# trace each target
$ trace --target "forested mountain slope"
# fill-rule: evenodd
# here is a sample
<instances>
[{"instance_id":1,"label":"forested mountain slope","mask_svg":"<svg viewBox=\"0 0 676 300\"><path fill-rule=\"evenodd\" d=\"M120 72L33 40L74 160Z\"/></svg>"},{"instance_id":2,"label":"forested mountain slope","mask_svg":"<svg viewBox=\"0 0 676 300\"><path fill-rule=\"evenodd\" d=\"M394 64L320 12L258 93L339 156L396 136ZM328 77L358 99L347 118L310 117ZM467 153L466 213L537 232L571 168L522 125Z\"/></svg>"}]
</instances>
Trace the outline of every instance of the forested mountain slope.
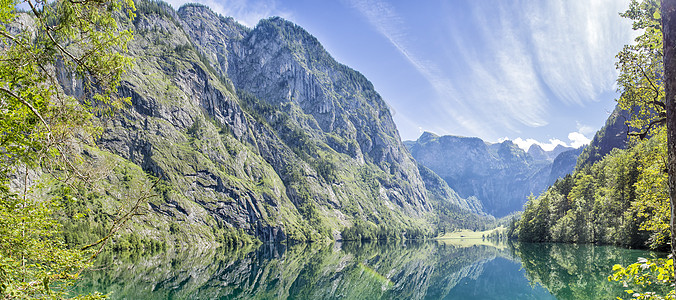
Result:
<instances>
[{"instance_id":1,"label":"forested mountain slope","mask_svg":"<svg viewBox=\"0 0 676 300\"><path fill-rule=\"evenodd\" d=\"M537 197L529 200L521 219L512 225L513 235L523 241L536 242L548 241L561 242L613 244L634 248L645 248L666 249L669 235L669 208L667 190L666 155L666 136L663 128L654 132L654 136L638 141L628 148L627 124L628 114L616 109L588 147L577 160L577 168L573 174L558 181L550 188Z\"/></svg>"}]
</instances>

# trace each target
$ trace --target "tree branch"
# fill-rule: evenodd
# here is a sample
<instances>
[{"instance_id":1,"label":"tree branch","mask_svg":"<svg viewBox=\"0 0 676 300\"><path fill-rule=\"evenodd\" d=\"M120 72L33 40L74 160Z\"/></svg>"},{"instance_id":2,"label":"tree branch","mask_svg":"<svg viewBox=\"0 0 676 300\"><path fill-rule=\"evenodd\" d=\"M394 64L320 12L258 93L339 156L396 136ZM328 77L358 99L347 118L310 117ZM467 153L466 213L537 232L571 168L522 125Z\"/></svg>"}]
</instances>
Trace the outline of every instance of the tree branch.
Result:
<instances>
[{"instance_id":1,"label":"tree branch","mask_svg":"<svg viewBox=\"0 0 676 300\"><path fill-rule=\"evenodd\" d=\"M30 104L10 90L3 87L0 87L0 91L4 92L13 98L17 99L20 102L30 110L35 116L39 118L42 123L46 126L49 133L50 134L51 134L51 130L49 125L38 111Z\"/></svg>"},{"instance_id":2,"label":"tree branch","mask_svg":"<svg viewBox=\"0 0 676 300\"><path fill-rule=\"evenodd\" d=\"M643 131L635 132L628 132L627 135L630 136L638 136L642 141L646 137L650 130L653 126L662 125L666 124L666 117L661 117L652 121L651 121Z\"/></svg>"},{"instance_id":3,"label":"tree branch","mask_svg":"<svg viewBox=\"0 0 676 300\"><path fill-rule=\"evenodd\" d=\"M86 250L95 246L100 245L99 249L93 254L90 260L94 259L103 249L109 239L121 228L130 220L133 216L140 215L137 211L144 202L148 199L158 196L157 194L152 194L150 195L144 195L138 198L132 208L119 218L111 227L109 231L106 236L91 244L82 247L81 250ZM157 185L161 179L160 176L153 184L150 188L152 191Z\"/></svg>"},{"instance_id":4,"label":"tree branch","mask_svg":"<svg viewBox=\"0 0 676 300\"><path fill-rule=\"evenodd\" d=\"M54 46L58 48L60 52L69 58L79 66L83 68L89 75L93 73L87 65L83 63L81 59L79 59L72 54L68 51L59 43L55 39L51 32L53 29L46 25L43 20L39 16L37 10L31 1L27 1L34 13L38 18L40 22L45 29L45 33Z\"/></svg>"},{"instance_id":5,"label":"tree branch","mask_svg":"<svg viewBox=\"0 0 676 300\"><path fill-rule=\"evenodd\" d=\"M648 103L660 106L661 108L666 109L666 105L658 100L659 98L659 89L652 81L641 66L637 63L636 65L639 69L648 82L649 82L656 94L653 100L648 102Z\"/></svg>"}]
</instances>

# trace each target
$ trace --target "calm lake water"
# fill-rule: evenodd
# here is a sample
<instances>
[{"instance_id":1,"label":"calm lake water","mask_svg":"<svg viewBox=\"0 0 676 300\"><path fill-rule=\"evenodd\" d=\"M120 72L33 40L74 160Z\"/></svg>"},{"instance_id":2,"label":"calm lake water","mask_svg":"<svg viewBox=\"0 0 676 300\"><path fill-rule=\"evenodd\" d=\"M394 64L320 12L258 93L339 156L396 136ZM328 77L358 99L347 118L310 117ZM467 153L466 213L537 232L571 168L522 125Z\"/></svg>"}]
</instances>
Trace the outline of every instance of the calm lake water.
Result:
<instances>
[{"instance_id":1,"label":"calm lake water","mask_svg":"<svg viewBox=\"0 0 676 300\"><path fill-rule=\"evenodd\" d=\"M347 243L322 246L314 244L289 246L279 245L264 245L252 252L200 252L166 253L141 257L103 257L100 263L104 269L87 273L76 288L78 292L97 290L109 294L111 299L613 299L617 296L626 297L622 287L616 282L608 282L607 278L613 265L634 263L638 257L665 256L664 254L606 246L556 244L491 244L480 241L439 241L395 243Z\"/></svg>"}]
</instances>

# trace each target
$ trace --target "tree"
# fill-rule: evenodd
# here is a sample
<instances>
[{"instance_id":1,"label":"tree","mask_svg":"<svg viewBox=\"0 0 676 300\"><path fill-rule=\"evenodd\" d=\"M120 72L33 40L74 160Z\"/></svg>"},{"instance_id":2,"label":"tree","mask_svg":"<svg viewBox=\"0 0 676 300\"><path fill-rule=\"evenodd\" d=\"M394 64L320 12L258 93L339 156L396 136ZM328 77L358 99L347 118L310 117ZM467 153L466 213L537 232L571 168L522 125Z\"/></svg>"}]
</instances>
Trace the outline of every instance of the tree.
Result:
<instances>
[{"instance_id":1,"label":"tree","mask_svg":"<svg viewBox=\"0 0 676 300\"><path fill-rule=\"evenodd\" d=\"M671 259L667 260L660 259L654 260L641 259L636 263L624 268L618 265L613 267L614 274L608 280L631 280L645 288L654 285L673 283L674 273L673 263L676 257L676 152L676 0L662 0L659 4L654 1L644 1L639 6L635 0L625 15L634 20L634 29L645 28L645 33L637 38L637 55L633 59L636 69L621 69L622 74L632 72L639 74L637 78L643 78L644 80L627 80L629 84L621 86L627 91L637 91L627 93L628 95L637 94L628 98L643 99L637 102L638 113L632 116L632 126L641 130L638 135L642 138L666 125L667 145L667 163L670 216ZM633 293L633 298L644 299L653 299L676 298L676 288L673 288L665 298L652 292ZM637 60L638 55L645 59ZM631 57L625 61L632 62ZM644 65L646 61L653 62ZM650 65L653 68L643 68Z\"/></svg>"},{"instance_id":2,"label":"tree","mask_svg":"<svg viewBox=\"0 0 676 300\"><path fill-rule=\"evenodd\" d=\"M621 96L618 100L618 104L622 109L632 112L629 124L633 130L630 135L638 137L642 139L652 134L656 128L663 127L666 121L666 106L664 100L665 92L663 82L664 67L663 62L662 28L661 23L659 2L655 0L645 0L640 2L632 0L629 9L620 16L633 20L633 30L644 30L635 40L636 44L626 45L617 56L618 60L616 66L620 73L617 81Z\"/></svg>"},{"instance_id":3,"label":"tree","mask_svg":"<svg viewBox=\"0 0 676 300\"><path fill-rule=\"evenodd\" d=\"M661 10L663 30L664 52L664 80L666 88L665 96L666 102L667 133L668 171L668 175L671 216L670 222L671 228L671 251L672 259L676 260L676 166L676 0L662 0Z\"/></svg>"},{"instance_id":4,"label":"tree","mask_svg":"<svg viewBox=\"0 0 676 300\"><path fill-rule=\"evenodd\" d=\"M62 197L45 198L38 196L42 177L73 188L89 179L80 149L81 145L92 145L100 132L95 120L123 106L129 100L114 97L124 69L131 61L123 55L132 36L131 30L121 30L117 22L134 18L134 3L130 0L23 0L0 0L0 298L29 297L63 297L64 289L88 265L90 257L84 249L69 249L62 241L59 222L54 218L54 212L59 208ZM18 12L18 5L28 7L28 12ZM19 188L11 187L10 182L18 183Z\"/></svg>"}]
</instances>

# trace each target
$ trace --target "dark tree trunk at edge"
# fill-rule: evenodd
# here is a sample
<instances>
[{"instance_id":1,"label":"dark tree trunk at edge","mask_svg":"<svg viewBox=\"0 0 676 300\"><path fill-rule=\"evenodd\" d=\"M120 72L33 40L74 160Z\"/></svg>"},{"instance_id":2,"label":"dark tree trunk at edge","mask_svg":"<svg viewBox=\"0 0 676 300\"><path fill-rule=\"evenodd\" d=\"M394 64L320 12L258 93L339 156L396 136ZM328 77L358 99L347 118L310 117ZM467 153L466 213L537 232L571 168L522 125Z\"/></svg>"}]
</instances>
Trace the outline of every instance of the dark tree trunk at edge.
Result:
<instances>
[{"instance_id":1,"label":"dark tree trunk at edge","mask_svg":"<svg viewBox=\"0 0 676 300\"><path fill-rule=\"evenodd\" d=\"M667 116L667 139L669 190L670 199L671 217L670 223L671 227L671 248L672 258L676 264L676 236L675 231L676 213L675 209L676 197L676 98L676 0L661 0L661 14L663 34L664 63L665 100Z\"/></svg>"}]
</instances>

